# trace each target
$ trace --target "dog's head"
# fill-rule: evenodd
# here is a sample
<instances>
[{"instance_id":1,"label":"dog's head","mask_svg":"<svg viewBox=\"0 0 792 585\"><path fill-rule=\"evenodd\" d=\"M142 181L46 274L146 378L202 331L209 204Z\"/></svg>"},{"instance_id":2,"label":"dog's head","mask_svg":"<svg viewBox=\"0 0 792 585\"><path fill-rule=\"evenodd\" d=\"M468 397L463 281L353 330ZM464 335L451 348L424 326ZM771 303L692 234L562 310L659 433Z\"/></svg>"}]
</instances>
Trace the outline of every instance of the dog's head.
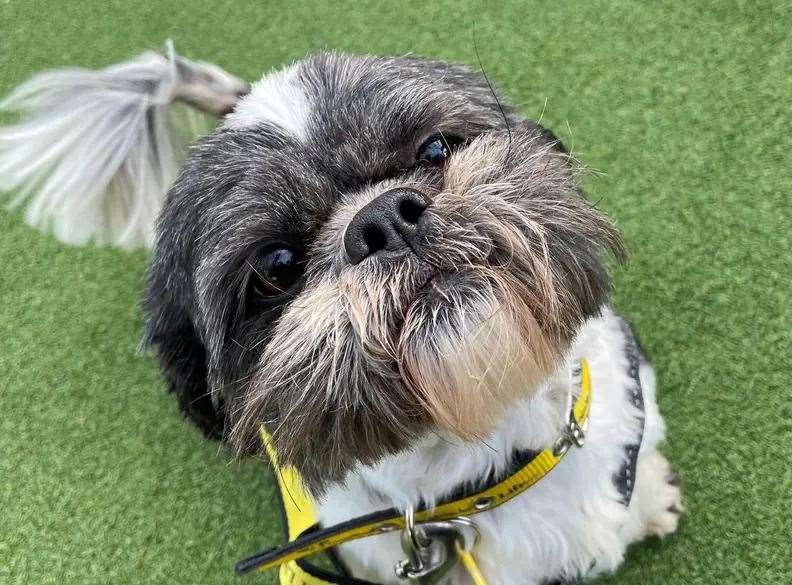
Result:
<instances>
[{"instance_id":1,"label":"dog's head","mask_svg":"<svg viewBox=\"0 0 792 585\"><path fill-rule=\"evenodd\" d=\"M485 78L464 67L414 58L381 58L320 54L264 78L212 135L199 142L169 195L161 219L146 288L147 342L154 344L185 411L210 433L227 435L241 450L255 448L260 424L267 426L283 462L295 464L315 493L359 463L367 464L405 447L431 429L442 428L465 438L485 436L512 402L525 396L555 368L581 323L598 312L610 289L603 253L622 254L619 237L607 219L583 198L576 180L577 165L552 134L499 102Z\"/></svg>"}]
</instances>

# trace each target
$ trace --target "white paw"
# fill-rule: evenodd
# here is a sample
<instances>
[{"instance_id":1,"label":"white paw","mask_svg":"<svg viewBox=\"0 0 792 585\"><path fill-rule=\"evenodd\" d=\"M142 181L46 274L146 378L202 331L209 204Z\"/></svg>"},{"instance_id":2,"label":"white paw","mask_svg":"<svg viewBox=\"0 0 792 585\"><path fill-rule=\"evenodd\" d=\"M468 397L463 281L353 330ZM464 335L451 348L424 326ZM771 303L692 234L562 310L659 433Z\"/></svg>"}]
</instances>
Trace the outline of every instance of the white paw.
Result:
<instances>
[{"instance_id":1,"label":"white paw","mask_svg":"<svg viewBox=\"0 0 792 585\"><path fill-rule=\"evenodd\" d=\"M637 468L637 478L634 495L643 526L644 536L652 535L662 537L672 534L677 530L681 515L684 511L680 486L679 477L672 469L666 458L657 451L653 451L640 457Z\"/></svg>"}]
</instances>

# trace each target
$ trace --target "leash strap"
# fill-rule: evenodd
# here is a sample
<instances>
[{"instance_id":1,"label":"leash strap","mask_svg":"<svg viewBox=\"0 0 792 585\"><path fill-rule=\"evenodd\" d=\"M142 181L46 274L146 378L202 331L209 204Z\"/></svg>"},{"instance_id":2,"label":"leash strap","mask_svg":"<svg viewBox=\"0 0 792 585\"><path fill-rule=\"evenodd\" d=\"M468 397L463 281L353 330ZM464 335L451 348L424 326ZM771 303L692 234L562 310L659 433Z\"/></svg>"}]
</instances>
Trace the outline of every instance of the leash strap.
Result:
<instances>
[{"instance_id":1,"label":"leash strap","mask_svg":"<svg viewBox=\"0 0 792 585\"><path fill-rule=\"evenodd\" d=\"M457 554L463 566L468 573L475 585L489 585L479 568L471 551L466 550L460 546L458 542L455 545Z\"/></svg>"},{"instance_id":2,"label":"leash strap","mask_svg":"<svg viewBox=\"0 0 792 585\"><path fill-rule=\"evenodd\" d=\"M285 513L289 543L261 552L236 563L235 571L240 574L255 570L264 571L279 566L281 583L291 585L302 583L309 585L322 585L323 581L308 573L299 561L309 555L330 549L346 542L370 536L405 529L404 514L394 508L378 511L323 529L319 529L313 502L303 488L298 472L292 466L280 466L270 437L262 429L262 437L276 475ZM580 390L570 413L570 421L565 433L554 445L539 452L518 452L513 465L517 468L503 478L495 478L478 491L440 504L433 508L420 508L415 511L415 523L421 523L474 515L500 506L522 493L542 479L562 460L571 444L582 445L582 433L591 407L591 380L588 362L584 358L580 362ZM363 583L346 577L343 582Z\"/></svg>"}]
</instances>

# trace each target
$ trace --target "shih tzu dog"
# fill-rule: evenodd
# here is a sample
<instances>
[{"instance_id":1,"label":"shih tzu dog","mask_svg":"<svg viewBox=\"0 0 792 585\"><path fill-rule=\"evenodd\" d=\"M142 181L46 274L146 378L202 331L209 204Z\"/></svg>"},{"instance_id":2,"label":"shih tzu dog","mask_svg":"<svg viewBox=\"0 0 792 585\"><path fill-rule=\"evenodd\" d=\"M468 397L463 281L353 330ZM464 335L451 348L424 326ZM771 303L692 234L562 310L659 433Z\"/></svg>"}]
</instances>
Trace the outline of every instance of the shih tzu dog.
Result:
<instances>
[{"instance_id":1,"label":"shih tzu dog","mask_svg":"<svg viewBox=\"0 0 792 585\"><path fill-rule=\"evenodd\" d=\"M516 452L537 452L553 444L566 425L572 373L582 358L589 364L592 391L584 445L574 446L546 477L508 503L474 516L480 539L475 551L481 572L491 584L540 584L573 580L616 569L628 545L648 536L674 533L682 507L677 478L657 448L665 429L655 398L655 377L625 321L609 305L609 262L623 259L622 241L610 220L584 197L579 183L580 165L552 133L502 101L484 76L467 67L414 57L385 58L321 52L268 75L250 87L215 67L182 59L170 51L97 72L75 70L35 79L12 95L4 106L29 113L18 126L0 130L0 187L33 196L28 219L70 241L153 246L144 299L145 345L153 348L184 414L208 435L229 442L240 454L261 451L260 427L264 426L281 461L299 471L324 527L391 506L401 511L431 506L490 477L506 474ZM397 532L346 542L337 551L354 579L398 584L393 565L404 556ZM165 108L178 100L224 116L216 129L193 147L165 196L179 163ZM467 573L455 565L441 578L450 583L467 583Z\"/></svg>"}]
</instances>

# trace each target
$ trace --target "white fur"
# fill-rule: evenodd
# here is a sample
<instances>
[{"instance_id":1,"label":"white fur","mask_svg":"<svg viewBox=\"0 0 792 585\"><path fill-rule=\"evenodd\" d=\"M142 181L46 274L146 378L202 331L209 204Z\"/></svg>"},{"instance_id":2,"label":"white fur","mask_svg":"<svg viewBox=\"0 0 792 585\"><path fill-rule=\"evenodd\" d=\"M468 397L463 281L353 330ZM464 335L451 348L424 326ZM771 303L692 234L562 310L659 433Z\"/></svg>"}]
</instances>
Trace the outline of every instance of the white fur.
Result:
<instances>
[{"instance_id":1,"label":"white fur","mask_svg":"<svg viewBox=\"0 0 792 585\"><path fill-rule=\"evenodd\" d=\"M224 127L235 130L244 130L254 128L262 123L269 123L278 126L294 137L300 140L306 139L309 118L311 111L309 102L297 78L299 64L295 64L282 70L269 73L252 86L251 92L241 100L233 112L225 120Z\"/></svg>"},{"instance_id":2,"label":"white fur","mask_svg":"<svg viewBox=\"0 0 792 585\"><path fill-rule=\"evenodd\" d=\"M635 442L639 432L640 412L628 401L631 380L624 350L625 339L617 316L608 308L603 315L584 326L558 374L511 410L484 443L463 443L448 436L431 435L414 449L391 457L373 467L362 467L349 476L345 485L332 488L318 505L322 524L330 525L392 505L402 509L421 500L434 503L468 480L484 476L492 470L504 470L515 448L540 449L553 443L564 422L564 400L569 384L569 364L583 356L591 363L593 398L585 447L573 449L550 474L526 492L501 507L474 516L483 536L475 555L490 585L538 584L549 578L587 576L614 569L622 562L627 545L649 533L666 534L670 529L667 507L679 503L679 490L667 483L668 465L655 448L664 435L664 424L656 405L654 377L649 364L641 364L646 423L632 504L626 509L612 480L624 462L625 446ZM344 544L339 550L355 576L383 583L399 583L392 568L402 556L398 534L392 533ZM459 567L448 578L453 583L468 582Z\"/></svg>"},{"instance_id":3,"label":"white fur","mask_svg":"<svg viewBox=\"0 0 792 585\"><path fill-rule=\"evenodd\" d=\"M16 125L0 128L0 191L14 192L13 206L29 200L26 215L27 223L42 230L52 230L62 242L80 245L93 241L132 248L151 244L155 222L169 186L176 177L187 142L210 130L194 112L184 109L185 125L179 130L170 121L170 107L175 100L187 100L210 112L220 112L232 106L248 85L215 66L178 57L168 42L165 55L148 51L129 61L95 71L81 68L62 69L36 75L0 102L0 110L23 113Z\"/></svg>"}]
</instances>

